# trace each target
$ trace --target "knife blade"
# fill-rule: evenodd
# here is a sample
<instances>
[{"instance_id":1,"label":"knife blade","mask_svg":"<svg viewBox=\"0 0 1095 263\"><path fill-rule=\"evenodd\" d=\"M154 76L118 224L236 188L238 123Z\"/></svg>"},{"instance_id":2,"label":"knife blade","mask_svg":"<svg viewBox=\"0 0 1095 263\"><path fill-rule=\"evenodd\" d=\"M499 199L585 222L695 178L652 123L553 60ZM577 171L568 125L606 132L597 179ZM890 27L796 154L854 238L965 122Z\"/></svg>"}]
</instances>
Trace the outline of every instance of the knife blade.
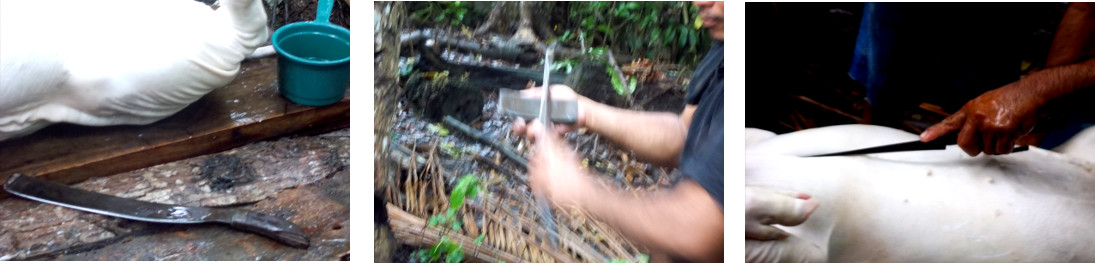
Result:
<instances>
[{"instance_id":1,"label":"knife blade","mask_svg":"<svg viewBox=\"0 0 1095 263\"><path fill-rule=\"evenodd\" d=\"M937 140L930 142L923 142L919 140L913 141L884 145L846 151L831 153L806 156L807 157L818 157L839 156L856 155L878 153L929 150L942 150L946 148L948 143L943 140ZM1030 148L1024 145L1015 147L1012 152L1020 152L1028 150Z\"/></svg>"},{"instance_id":2,"label":"knife blade","mask_svg":"<svg viewBox=\"0 0 1095 263\"><path fill-rule=\"evenodd\" d=\"M551 89L549 84L551 67L553 60L554 51L558 42L554 42L547 48L545 56L544 73L543 81L542 85L543 95L541 99L540 111L538 116L544 127L544 131L553 131L551 117L552 110ZM543 222L548 230L551 240L551 246L554 248L558 242L557 234L554 219L548 203L542 192L537 191L533 191L534 198L537 204Z\"/></svg>"},{"instance_id":3,"label":"knife blade","mask_svg":"<svg viewBox=\"0 0 1095 263\"><path fill-rule=\"evenodd\" d=\"M154 203L108 195L75 188L20 174L13 174L3 187L9 193L31 200L88 212L146 222L180 224L191 224L217 222L228 224L235 228L255 233L297 248L306 248L310 245L307 235L297 226L286 220L265 214L241 209L183 206Z\"/></svg>"}]
</instances>

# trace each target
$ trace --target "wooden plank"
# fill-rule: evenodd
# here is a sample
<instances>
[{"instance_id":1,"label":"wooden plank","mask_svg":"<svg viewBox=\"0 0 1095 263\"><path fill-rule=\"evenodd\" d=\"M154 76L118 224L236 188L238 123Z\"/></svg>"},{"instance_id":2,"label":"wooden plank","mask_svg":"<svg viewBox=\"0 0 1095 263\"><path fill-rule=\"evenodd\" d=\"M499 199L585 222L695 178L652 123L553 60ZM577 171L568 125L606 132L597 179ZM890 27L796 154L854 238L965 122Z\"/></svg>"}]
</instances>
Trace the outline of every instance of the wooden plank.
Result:
<instances>
[{"instance_id":1,"label":"wooden plank","mask_svg":"<svg viewBox=\"0 0 1095 263\"><path fill-rule=\"evenodd\" d=\"M254 61L245 61L241 67L241 74L227 86L210 93L173 116L152 124L140 126L134 125L95 127L61 124L48 127L28 136L0 143L0 182L5 182L11 174L16 173L42 177L48 180L68 184L79 182L92 177L104 176L238 147L253 142L301 131L349 127L349 90L344 99L332 105L321 107L301 106L288 101L277 92L277 59L272 57ZM0 200L9 194L0 190Z\"/></svg>"}]
</instances>

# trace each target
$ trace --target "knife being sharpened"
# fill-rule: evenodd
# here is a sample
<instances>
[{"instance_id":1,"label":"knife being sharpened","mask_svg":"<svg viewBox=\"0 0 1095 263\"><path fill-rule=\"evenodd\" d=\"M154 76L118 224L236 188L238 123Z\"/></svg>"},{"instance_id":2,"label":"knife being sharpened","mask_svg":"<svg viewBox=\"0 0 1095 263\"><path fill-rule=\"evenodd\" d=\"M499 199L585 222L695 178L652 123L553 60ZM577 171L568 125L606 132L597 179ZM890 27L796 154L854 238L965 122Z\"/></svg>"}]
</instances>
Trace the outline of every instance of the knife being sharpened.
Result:
<instances>
[{"instance_id":1,"label":"knife being sharpened","mask_svg":"<svg viewBox=\"0 0 1095 263\"><path fill-rule=\"evenodd\" d=\"M226 208L196 207L162 204L117 197L79 189L20 174L13 174L5 184L3 188L8 192L24 198L83 211L140 221L160 223L190 224L216 222L228 224L235 228L256 233L296 248L306 248L310 245L307 236L299 227L284 219L242 209Z\"/></svg>"},{"instance_id":2,"label":"knife being sharpened","mask_svg":"<svg viewBox=\"0 0 1095 263\"><path fill-rule=\"evenodd\" d=\"M543 92L538 118L542 123L544 127L544 131L553 131L551 116L552 110L551 89L549 84L551 67L553 60L553 54L558 42L554 42L546 49L543 82L542 88ZM548 203L542 192L536 191L532 191L543 222L548 230L551 238L551 246L555 247L558 240L554 219Z\"/></svg>"}]
</instances>

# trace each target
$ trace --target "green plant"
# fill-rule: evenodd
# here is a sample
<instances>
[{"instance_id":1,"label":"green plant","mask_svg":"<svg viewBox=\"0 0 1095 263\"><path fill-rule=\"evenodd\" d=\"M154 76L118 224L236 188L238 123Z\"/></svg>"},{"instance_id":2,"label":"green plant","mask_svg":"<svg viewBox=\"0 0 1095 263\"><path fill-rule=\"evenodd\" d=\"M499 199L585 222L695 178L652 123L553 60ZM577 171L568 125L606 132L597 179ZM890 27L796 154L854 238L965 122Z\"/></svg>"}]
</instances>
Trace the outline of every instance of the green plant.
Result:
<instances>
[{"instance_id":1,"label":"green plant","mask_svg":"<svg viewBox=\"0 0 1095 263\"><path fill-rule=\"evenodd\" d=\"M645 56L653 59L675 61L679 63L694 64L698 58L697 54L706 47L706 41L702 41L706 36L706 32L698 28L697 7L687 2L641 2L635 1L613 2L593 1L595 2L570 2L570 13L571 29L576 29L581 33L577 34L566 32L559 39L563 41L574 42L575 34L591 41L588 46L609 46L626 53Z\"/></svg>"},{"instance_id":2,"label":"green plant","mask_svg":"<svg viewBox=\"0 0 1095 263\"><path fill-rule=\"evenodd\" d=\"M648 256L644 254L639 254L637 257L637 263L649 263L649 256ZM633 262L629 261L622 259L613 259L609 262L612 263L631 263Z\"/></svg>"},{"instance_id":3,"label":"green plant","mask_svg":"<svg viewBox=\"0 0 1095 263\"><path fill-rule=\"evenodd\" d=\"M467 199L472 199L477 198L483 187L479 178L471 174L466 174L458 180L450 196L450 204L448 209L441 215L432 215L428 221L428 226L433 227L440 225L446 225L450 226L452 231L459 231L463 225L456 218L456 214ZM464 253L461 245L452 242L447 235L447 230L435 246L428 249L423 249L415 252L412 256L423 262L436 262L443 258L446 263L453 263L463 261L464 257ZM482 233L474 242L476 245L482 243L485 237Z\"/></svg>"},{"instance_id":4,"label":"green plant","mask_svg":"<svg viewBox=\"0 0 1095 263\"><path fill-rule=\"evenodd\" d=\"M450 141L445 143L439 145L439 146L443 152L455 158L459 158L464 152L464 149L455 145L455 142Z\"/></svg>"},{"instance_id":5,"label":"green plant","mask_svg":"<svg viewBox=\"0 0 1095 263\"><path fill-rule=\"evenodd\" d=\"M565 70L566 73L569 74L573 71L573 69L579 62L578 60L572 59L563 59L552 64L552 69L550 70L554 71Z\"/></svg>"},{"instance_id":6,"label":"green plant","mask_svg":"<svg viewBox=\"0 0 1095 263\"><path fill-rule=\"evenodd\" d=\"M435 133L441 136L447 136L450 134L448 130L441 125L430 123L432 124L428 124L427 128L430 132Z\"/></svg>"},{"instance_id":7,"label":"green plant","mask_svg":"<svg viewBox=\"0 0 1095 263\"><path fill-rule=\"evenodd\" d=\"M452 26L457 26L463 24L466 15L469 11L469 3L462 1L437 1L435 2L425 2L425 7L421 7L416 11L411 14L412 18L417 20L421 23L431 24L434 23L440 23Z\"/></svg>"}]
</instances>

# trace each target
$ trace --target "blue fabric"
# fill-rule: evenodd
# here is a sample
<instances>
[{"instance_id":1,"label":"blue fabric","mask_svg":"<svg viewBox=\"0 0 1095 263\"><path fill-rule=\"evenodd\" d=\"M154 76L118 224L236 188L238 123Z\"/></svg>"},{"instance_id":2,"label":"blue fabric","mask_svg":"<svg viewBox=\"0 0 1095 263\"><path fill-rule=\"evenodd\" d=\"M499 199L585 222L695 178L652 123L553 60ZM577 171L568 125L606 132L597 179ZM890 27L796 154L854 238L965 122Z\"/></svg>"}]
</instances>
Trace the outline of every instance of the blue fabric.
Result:
<instances>
[{"instance_id":1,"label":"blue fabric","mask_svg":"<svg viewBox=\"0 0 1095 263\"><path fill-rule=\"evenodd\" d=\"M894 108L914 107L920 102L928 101L953 111L962 106L965 102L984 92L1017 80L1019 76L1019 66L1018 45L1014 43L1021 31L1013 29L1014 23L1009 21L1019 8L997 7L987 11L984 5L946 3L865 3L849 75L867 88L867 100L875 107L884 111Z\"/></svg>"},{"instance_id":2,"label":"blue fabric","mask_svg":"<svg viewBox=\"0 0 1095 263\"><path fill-rule=\"evenodd\" d=\"M697 182L714 198L722 210L724 193L724 107L723 100L724 72L723 68L724 52L722 42L716 42L697 68L687 89L685 104L697 105L689 127L683 151L681 155L680 170L686 177Z\"/></svg>"}]
</instances>

